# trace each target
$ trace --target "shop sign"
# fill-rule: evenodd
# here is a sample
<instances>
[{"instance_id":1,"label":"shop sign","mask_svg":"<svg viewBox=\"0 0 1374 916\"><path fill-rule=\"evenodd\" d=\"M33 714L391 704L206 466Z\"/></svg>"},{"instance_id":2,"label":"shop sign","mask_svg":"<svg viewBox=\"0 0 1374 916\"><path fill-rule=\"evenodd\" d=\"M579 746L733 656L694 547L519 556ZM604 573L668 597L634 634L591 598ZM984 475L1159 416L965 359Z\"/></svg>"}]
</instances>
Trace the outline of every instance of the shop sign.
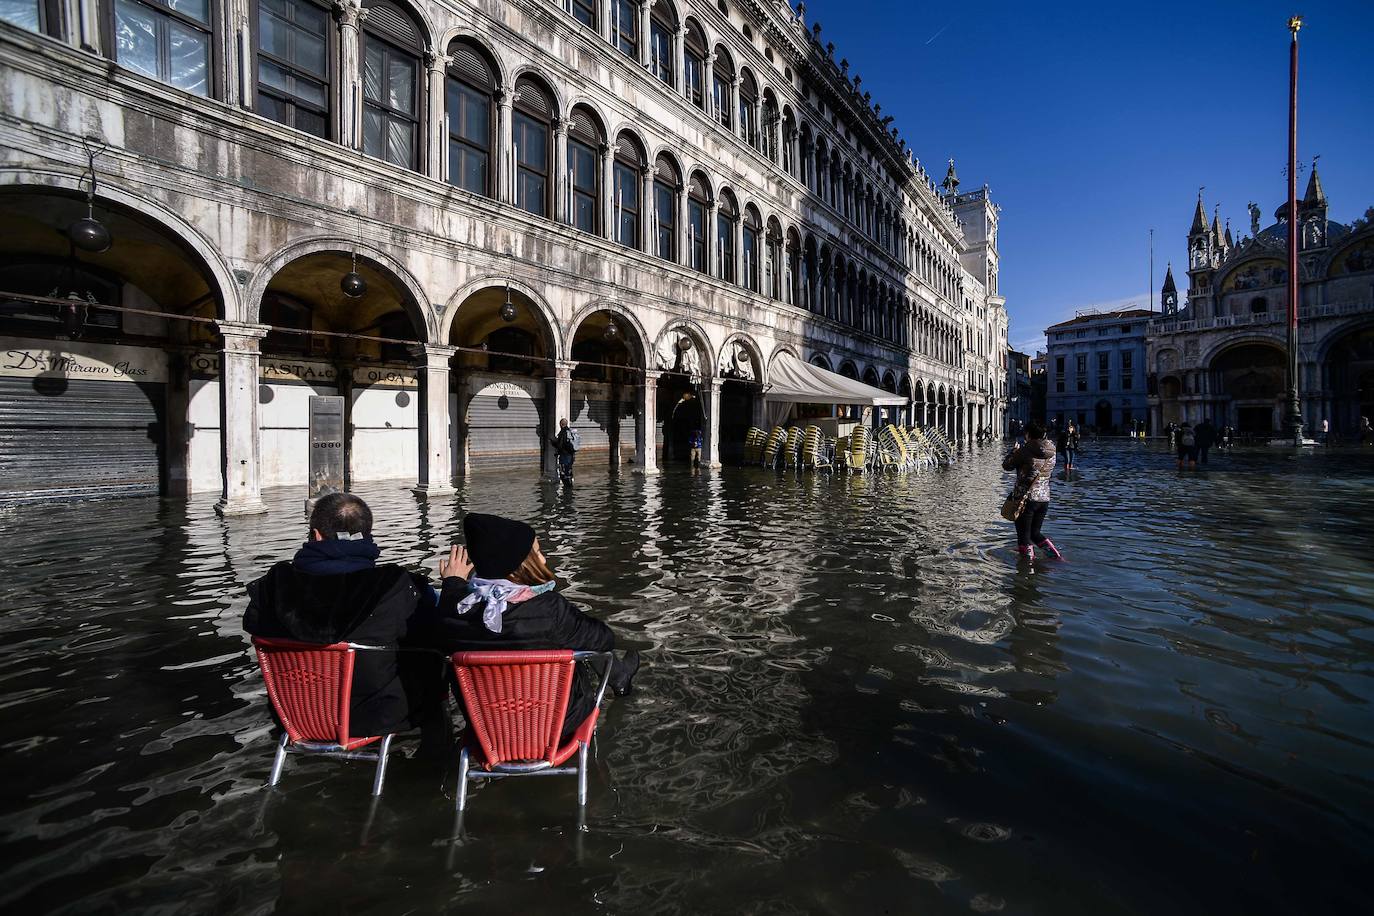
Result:
<instances>
[{"instance_id":1,"label":"shop sign","mask_svg":"<svg viewBox=\"0 0 1374 916\"><path fill-rule=\"evenodd\" d=\"M120 346L69 341L49 341L21 338L11 338L0 344L0 376L24 378L57 378L120 382L165 382L167 375L166 353L159 349Z\"/></svg>"},{"instance_id":2,"label":"shop sign","mask_svg":"<svg viewBox=\"0 0 1374 916\"><path fill-rule=\"evenodd\" d=\"M353 380L355 385L415 389L419 388L418 374L415 370L381 366L369 366L365 367L355 367L353 371Z\"/></svg>"}]
</instances>

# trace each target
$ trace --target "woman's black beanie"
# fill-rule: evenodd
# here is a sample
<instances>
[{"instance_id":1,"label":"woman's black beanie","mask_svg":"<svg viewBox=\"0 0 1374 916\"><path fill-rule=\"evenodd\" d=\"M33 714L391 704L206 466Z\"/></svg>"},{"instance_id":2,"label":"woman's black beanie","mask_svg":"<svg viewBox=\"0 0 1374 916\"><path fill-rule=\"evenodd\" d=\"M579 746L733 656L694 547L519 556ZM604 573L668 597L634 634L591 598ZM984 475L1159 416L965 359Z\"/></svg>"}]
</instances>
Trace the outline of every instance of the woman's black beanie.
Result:
<instances>
[{"instance_id":1,"label":"woman's black beanie","mask_svg":"<svg viewBox=\"0 0 1374 916\"><path fill-rule=\"evenodd\" d=\"M474 575L484 579L504 579L520 567L530 553L536 538L536 532L532 527L522 522L488 514L469 513L462 519L467 550L474 567Z\"/></svg>"}]
</instances>

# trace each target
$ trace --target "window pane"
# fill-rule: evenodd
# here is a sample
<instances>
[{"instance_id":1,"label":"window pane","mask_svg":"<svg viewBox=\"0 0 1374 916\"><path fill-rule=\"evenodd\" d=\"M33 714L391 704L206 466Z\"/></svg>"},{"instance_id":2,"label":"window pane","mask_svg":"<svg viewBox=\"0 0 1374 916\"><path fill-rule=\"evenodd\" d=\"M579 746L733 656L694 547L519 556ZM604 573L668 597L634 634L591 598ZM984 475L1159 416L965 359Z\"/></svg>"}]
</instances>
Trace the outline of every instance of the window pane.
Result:
<instances>
[{"instance_id":1,"label":"window pane","mask_svg":"<svg viewBox=\"0 0 1374 916\"><path fill-rule=\"evenodd\" d=\"M291 76L285 69L278 66L265 59L259 59L259 84L279 90L284 93L292 93L293 81Z\"/></svg>"},{"instance_id":2,"label":"window pane","mask_svg":"<svg viewBox=\"0 0 1374 916\"><path fill-rule=\"evenodd\" d=\"M39 5L37 0L0 0L0 20L34 31L39 31L40 27Z\"/></svg>"},{"instance_id":3,"label":"window pane","mask_svg":"<svg viewBox=\"0 0 1374 916\"><path fill-rule=\"evenodd\" d=\"M390 106L395 110L413 115L415 104L415 65L412 60L396 55L388 55L388 98Z\"/></svg>"},{"instance_id":4,"label":"window pane","mask_svg":"<svg viewBox=\"0 0 1374 916\"><path fill-rule=\"evenodd\" d=\"M593 194L596 186L596 155L590 148L575 142L570 145L572 160L573 181L576 187Z\"/></svg>"},{"instance_id":5,"label":"window pane","mask_svg":"<svg viewBox=\"0 0 1374 916\"><path fill-rule=\"evenodd\" d=\"M311 80L295 77L293 80L295 97L322 108L327 105L327 93L324 85Z\"/></svg>"},{"instance_id":6,"label":"window pane","mask_svg":"<svg viewBox=\"0 0 1374 916\"><path fill-rule=\"evenodd\" d=\"M674 256L673 234L671 227L660 225L658 231L658 243L657 252L659 257L668 260L672 260Z\"/></svg>"},{"instance_id":7,"label":"window pane","mask_svg":"<svg viewBox=\"0 0 1374 916\"><path fill-rule=\"evenodd\" d=\"M364 94L367 99L380 102L384 100L383 89L384 51L375 43L366 41L363 68L363 78Z\"/></svg>"},{"instance_id":8,"label":"window pane","mask_svg":"<svg viewBox=\"0 0 1374 916\"><path fill-rule=\"evenodd\" d=\"M575 225L583 231L594 232L596 223L595 216L595 199L585 195L577 194L574 202L575 212Z\"/></svg>"},{"instance_id":9,"label":"window pane","mask_svg":"<svg viewBox=\"0 0 1374 916\"><path fill-rule=\"evenodd\" d=\"M578 21L587 26L591 27L595 27L595 0L572 0L572 14Z\"/></svg>"},{"instance_id":10,"label":"window pane","mask_svg":"<svg viewBox=\"0 0 1374 916\"><path fill-rule=\"evenodd\" d=\"M376 109L369 107L364 112L364 152L370 155L380 157L384 156L383 116Z\"/></svg>"},{"instance_id":11,"label":"window pane","mask_svg":"<svg viewBox=\"0 0 1374 916\"><path fill-rule=\"evenodd\" d=\"M522 164L530 166L541 172L547 172L547 128L522 114L515 114L514 140L518 161Z\"/></svg>"},{"instance_id":12,"label":"window pane","mask_svg":"<svg viewBox=\"0 0 1374 916\"><path fill-rule=\"evenodd\" d=\"M161 0L168 7L184 15L203 23L208 24L209 0Z\"/></svg>"},{"instance_id":13,"label":"window pane","mask_svg":"<svg viewBox=\"0 0 1374 916\"><path fill-rule=\"evenodd\" d=\"M325 34L322 27L318 32L308 32L298 28L293 33L294 45L290 59L300 67L317 76L324 78L327 64L327 56Z\"/></svg>"},{"instance_id":14,"label":"window pane","mask_svg":"<svg viewBox=\"0 0 1374 916\"><path fill-rule=\"evenodd\" d=\"M295 119L297 128L322 138L327 137L327 124L326 119L323 115L303 109L297 109Z\"/></svg>"},{"instance_id":15,"label":"window pane","mask_svg":"<svg viewBox=\"0 0 1374 916\"><path fill-rule=\"evenodd\" d=\"M661 184L655 183L655 206L657 213L657 219L660 224L671 226L675 223L675 194L673 189Z\"/></svg>"},{"instance_id":16,"label":"window pane","mask_svg":"<svg viewBox=\"0 0 1374 916\"><path fill-rule=\"evenodd\" d=\"M470 192L483 195L487 194L488 180L488 157L486 153L473 150L469 148L464 150L463 159L464 166L463 171L462 187Z\"/></svg>"},{"instance_id":17,"label":"window pane","mask_svg":"<svg viewBox=\"0 0 1374 916\"><path fill-rule=\"evenodd\" d=\"M258 39L261 50L283 58L289 58L290 41L288 24L271 13L266 6L261 6L260 10Z\"/></svg>"},{"instance_id":18,"label":"window pane","mask_svg":"<svg viewBox=\"0 0 1374 916\"><path fill-rule=\"evenodd\" d=\"M618 240L623 246L634 248L638 247L638 217L634 214L623 211L619 222L619 233Z\"/></svg>"},{"instance_id":19,"label":"window pane","mask_svg":"<svg viewBox=\"0 0 1374 916\"><path fill-rule=\"evenodd\" d=\"M491 122L490 113L490 101L488 97L463 84L456 84L459 97L461 101L461 116L458 122L451 125L462 137L483 148L490 148L489 134Z\"/></svg>"},{"instance_id":20,"label":"window pane","mask_svg":"<svg viewBox=\"0 0 1374 916\"><path fill-rule=\"evenodd\" d=\"M406 167L413 167L414 141L414 126L409 122L394 118L390 118L387 125L388 137L388 153L386 158L394 164Z\"/></svg>"},{"instance_id":21,"label":"window pane","mask_svg":"<svg viewBox=\"0 0 1374 916\"><path fill-rule=\"evenodd\" d=\"M116 57L120 64L146 76L159 79L156 27L155 17L153 13L140 5L129 0L117 0L115 25Z\"/></svg>"},{"instance_id":22,"label":"window pane","mask_svg":"<svg viewBox=\"0 0 1374 916\"><path fill-rule=\"evenodd\" d=\"M545 179L541 176L522 169L519 174L517 205L523 209L538 216L545 216L546 186Z\"/></svg>"},{"instance_id":23,"label":"window pane","mask_svg":"<svg viewBox=\"0 0 1374 916\"><path fill-rule=\"evenodd\" d=\"M260 91L257 100L255 108L262 115L280 123L290 124L291 112L290 106L275 97L264 92ZM260 86L264 84L259 80Z\"/></svg>"}]
</instances>

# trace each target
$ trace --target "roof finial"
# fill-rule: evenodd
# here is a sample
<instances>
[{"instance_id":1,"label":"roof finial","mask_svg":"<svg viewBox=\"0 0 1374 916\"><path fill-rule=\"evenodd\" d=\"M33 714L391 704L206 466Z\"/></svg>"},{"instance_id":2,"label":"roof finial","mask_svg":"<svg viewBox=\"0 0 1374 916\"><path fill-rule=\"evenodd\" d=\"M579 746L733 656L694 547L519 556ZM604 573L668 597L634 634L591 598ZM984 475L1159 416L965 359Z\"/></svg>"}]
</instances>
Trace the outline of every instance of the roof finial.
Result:
<instances>
[{"instance_id":1,"label":"roof finial","mask_svg":"<svg viewBox=\"0 0 1374 916\"><path fill-rule=\"evenodd\" d=\"M955 170L955 160L950 157L948 170L942 185L947 194L951 195L955 194L960 183Z\"/></svg>"}]
</instances>

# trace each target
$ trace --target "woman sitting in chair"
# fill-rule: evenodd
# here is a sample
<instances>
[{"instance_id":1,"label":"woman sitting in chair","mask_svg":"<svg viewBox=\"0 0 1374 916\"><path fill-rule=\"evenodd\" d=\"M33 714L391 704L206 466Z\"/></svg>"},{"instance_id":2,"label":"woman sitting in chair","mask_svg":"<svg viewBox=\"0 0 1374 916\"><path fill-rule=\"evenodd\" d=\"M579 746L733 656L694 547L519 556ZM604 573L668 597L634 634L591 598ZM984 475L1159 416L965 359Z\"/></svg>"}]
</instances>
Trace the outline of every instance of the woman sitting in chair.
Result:
<instances>
[{"instance_id":1,"label":"woman sitting in chair","mask_svg":"<svg viewBox=\"0 0 1374 916\"><path fill-rule=\"evenodd\" d=\"M521 522L492 515L468 513L463 520L466 547L454 545L446 561L439 562L442 585L439 606L444 649L448 652L553 649L608 651L614 648L615 636L606 624L589 616L554 591L556 583L533 528ZM566 741L591 711L597 693L585 669L578 667L565 717L562 740ZM630 650L612 666L609 685L618 697L628 694L639 663L638 652Z\"/></svg>"}]
</instances>

